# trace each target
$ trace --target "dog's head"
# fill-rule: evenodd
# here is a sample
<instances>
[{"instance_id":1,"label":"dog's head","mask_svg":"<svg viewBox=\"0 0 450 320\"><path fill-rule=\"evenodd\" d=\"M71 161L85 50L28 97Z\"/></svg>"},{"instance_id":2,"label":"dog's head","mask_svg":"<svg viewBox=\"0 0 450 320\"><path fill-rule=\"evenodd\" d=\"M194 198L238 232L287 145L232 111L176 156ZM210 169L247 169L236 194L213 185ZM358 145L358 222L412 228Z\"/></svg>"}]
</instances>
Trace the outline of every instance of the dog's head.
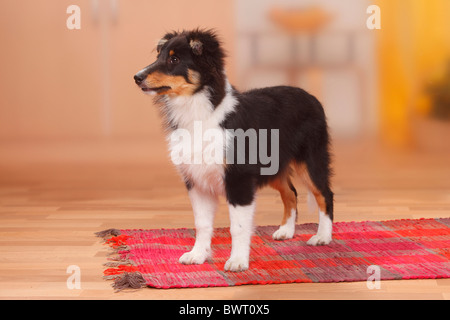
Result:
<instances>
[{"instance_id":1,"label":"dog's head","mask_svg":"<svg viewBox=\"0 0 450 320\"><path fill-rule=\"evenodd\" d=\"M155 95L181 96L192 95L201 90L207 85L217 91L216 85L223 86L224 82L224 76L223 72L224 64L224 54L220 46L220 43L216 35L213 31L194 30L190 31L174 32L168 33L158 42L156 50L157 54L156 61L139 71L134 77L135 83L146 93Z\"/></svg>"}]
</instances>

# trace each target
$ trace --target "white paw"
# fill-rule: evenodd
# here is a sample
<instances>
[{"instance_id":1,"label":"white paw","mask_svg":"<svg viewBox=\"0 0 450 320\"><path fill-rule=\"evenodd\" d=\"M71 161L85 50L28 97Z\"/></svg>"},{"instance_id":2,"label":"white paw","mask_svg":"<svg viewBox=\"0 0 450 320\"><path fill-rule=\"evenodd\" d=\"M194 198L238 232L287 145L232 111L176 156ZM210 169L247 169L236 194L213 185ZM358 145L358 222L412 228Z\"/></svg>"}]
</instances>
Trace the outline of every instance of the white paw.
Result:
<instances>
[{"instance_id":1,"label":"white paw","mask_svg":"<svg viewBox=\"0 0 450 320\"><path fill-rule=\"evenodd\" d=\"M182 264L202 264L206 261L209 256L208 252L204 251L192 250L192 251L185 253L179 258L179 262Z\"/></svg>"},{"instance_id":2,"label":"white paw","mask_svg":"<svg viewBox=\"0 0 450 320\"><path fill-rule=\"evenodd\" d=\"M273 239L278 240L292 239L294 235L295 231L295 225L294 228L290 228L286 225L283 225L276 231L272 234Z\"/></svg>"},{"instance_id":3,"label":"white paw","mask_svg":"<svg viewBox=\"0 0 450 320\"><path fill-rule=\"evenodd\" d=\"M318 234L313 236L307 241L307 244L313 246L328 245L332 240L332 239L331 235L322 235Z\"/></svg>"},{"instance_id":4,"label":"white paw","mask_svg":"<svg viewBox=\"0 0 450 320\"><path fill-rule=\"evenodd\" d=\"M224 269L225 271L238 272L244 271L248 269L249 265L249 263L248 258L237 257L235 258L230 258L226 263Z\"/></svg>"}]
</instances>

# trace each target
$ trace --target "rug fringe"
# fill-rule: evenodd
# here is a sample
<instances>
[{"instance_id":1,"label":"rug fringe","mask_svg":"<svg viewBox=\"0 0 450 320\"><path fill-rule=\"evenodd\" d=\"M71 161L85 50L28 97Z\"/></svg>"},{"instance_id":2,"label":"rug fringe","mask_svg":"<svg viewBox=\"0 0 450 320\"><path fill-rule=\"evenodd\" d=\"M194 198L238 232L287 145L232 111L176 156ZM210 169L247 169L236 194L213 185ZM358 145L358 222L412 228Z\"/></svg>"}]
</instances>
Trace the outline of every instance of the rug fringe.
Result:
<instances>
[{"instance_id":1,"label":"rug fringe","mask_svg":"<svg viewBox=\"0 0 450 320\"><path fill-rule=\"evenodd\" d=\"M110 268L105 270L103 278L106 280L114 280L112 286L115 290L117 292L127 289L139 289L146 286L146 281L140 272L134 267L136 263L127 257L130 249L126 244L126 240L129 236L122 234L119 229L107 229L96 233L95 234L96 236L104 239L105 243L110 246L112 252L108 253L110 262L106 263L103 265Z\"/></svg>"},{"instance_id":2,"label":"rug fringe","mask_svg":"<svg viewBox=\"0 0 450 320\"><path fill-rule=\"evenodd\" d=\"M142 288L146 286L146 281L143 277L141 273L137 272L127 273L129 272L124 272L115 278L113 283L112 286L115 290L117 292L121 291L125 289L138 289Z\"/></svg>"},{"instance_id":3,"label":"rug fringe","mask_svg":"<svg viewBox=\"0 0 450 320\"><path fill-rule=\"evenodd\" d=\"M108 267L117 267L123 264L123 263L119 261L120 262L107 262L103 264L103 266Z\"/></svg>"},{"instance_id":4,"label":"rug fringe","mask_svg":"<svg viewBox=\"0 0 450 320\"><path fill-rule=\"evenodd\" d=\"M119 229L110 228L112 229L108 229L98 232L95 233L96 236L102 238L107 238L111 236L117 236L121 235L121 233Z\"/></svg>"},{"instance_id":5,"label":"rug fringe","mask_svg":"<svg viewBox=\"0 0 450 320\"><path fill-rule=\"evenodd\" d=\"M123 259L117 258L113 258L115 259L111 259L110 258L111 262L107 262L103 264L104 266L109 267L117 267L122 265L131 266L136 266L136 263L130 259L127 258Z\"/></svg>"}]
</instances>

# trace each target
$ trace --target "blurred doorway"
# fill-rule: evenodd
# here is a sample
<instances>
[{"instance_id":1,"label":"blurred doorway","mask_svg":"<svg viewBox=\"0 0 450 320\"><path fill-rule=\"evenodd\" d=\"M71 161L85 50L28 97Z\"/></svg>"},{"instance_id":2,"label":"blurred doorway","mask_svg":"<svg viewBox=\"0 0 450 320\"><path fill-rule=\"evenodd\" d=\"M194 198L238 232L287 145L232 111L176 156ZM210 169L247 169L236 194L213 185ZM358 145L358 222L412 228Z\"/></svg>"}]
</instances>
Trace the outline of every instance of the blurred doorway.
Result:
<instances>
[{"instance_id":1,"label":"blurred doorway","mask_svg":"<svg viewBox=\"0 0 450 320\"><path fill-rule=\"evenodd\" d=\"M376 134L378 123L376 97L375 34L366 28L366 9L371 1L349 0L336 2L331 0L310 1L274 0L261 1L255 0L236 0L238 66L240 86L244 88L278 85L292 85L301 87L318 97L324 106L333 136L349 138Z\"/></svg>"}]
</instances>

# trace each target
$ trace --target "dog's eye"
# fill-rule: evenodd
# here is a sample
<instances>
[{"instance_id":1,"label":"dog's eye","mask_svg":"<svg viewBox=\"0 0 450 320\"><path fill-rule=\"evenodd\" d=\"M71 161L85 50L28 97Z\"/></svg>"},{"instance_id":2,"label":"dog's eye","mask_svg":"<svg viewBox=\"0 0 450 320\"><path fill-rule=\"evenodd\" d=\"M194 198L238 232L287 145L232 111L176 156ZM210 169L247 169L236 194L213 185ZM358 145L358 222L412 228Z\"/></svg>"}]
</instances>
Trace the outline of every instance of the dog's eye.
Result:
<instances>
[{"instance_id":1,"label":"dog's eye","mask_svg":"<svg viewBox=\"0 0 450 320\"><path fill-rule=\"evenodd\" d=\"M172 64L178 64L180 61L181 60L177 57L173 55L169 57L169 63Z\"/></svg>"}]
</instances>

